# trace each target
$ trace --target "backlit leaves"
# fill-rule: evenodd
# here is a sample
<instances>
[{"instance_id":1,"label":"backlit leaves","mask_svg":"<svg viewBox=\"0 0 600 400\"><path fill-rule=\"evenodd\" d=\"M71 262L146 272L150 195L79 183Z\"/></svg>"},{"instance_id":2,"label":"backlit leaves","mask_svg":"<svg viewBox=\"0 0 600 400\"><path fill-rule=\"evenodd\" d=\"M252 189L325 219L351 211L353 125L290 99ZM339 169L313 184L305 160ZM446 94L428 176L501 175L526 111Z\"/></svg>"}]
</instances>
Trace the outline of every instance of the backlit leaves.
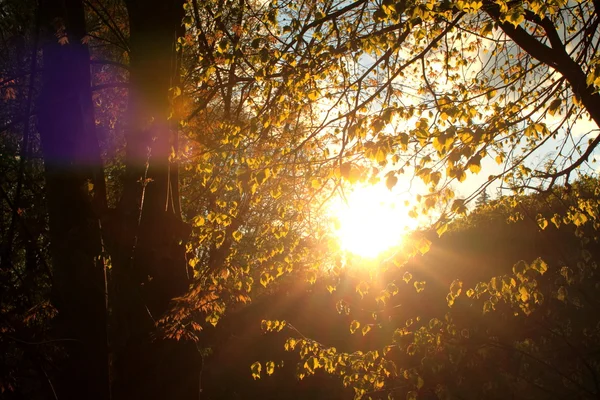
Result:
<instances>
[{"instance_id":1,"label":"backlit leaves","mask_svg":"<svg viewBox=\"0 0 600 400\"><path fill-rule=\"evenodd\" d=\"M260 379L262 368L262 367L261 363L257 361L252 364L250 368L251 370L252 376L254 380L259 379Z\"/></svg>"},{"instance_id":2,"label":"backlit leaves","mask_svg":"<svg viewBox=\"0 0 600 400\"><path fill-rule=\"evenodd\" d=\"M275 367L275 363L273 361L269 361L265 363L265 371L267 374L268 375L272 375L274 372Z\"/></svg>"}]
</instances>

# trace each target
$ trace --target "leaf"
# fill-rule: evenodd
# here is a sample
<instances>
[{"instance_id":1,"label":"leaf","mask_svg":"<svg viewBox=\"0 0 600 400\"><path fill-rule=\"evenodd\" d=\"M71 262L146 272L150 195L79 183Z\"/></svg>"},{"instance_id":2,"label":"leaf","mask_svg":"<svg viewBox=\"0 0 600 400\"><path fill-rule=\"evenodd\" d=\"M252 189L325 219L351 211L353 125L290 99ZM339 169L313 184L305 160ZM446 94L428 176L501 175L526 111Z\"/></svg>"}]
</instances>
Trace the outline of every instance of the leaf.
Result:
<instances>
[{"instance_id":1,"label":"leaf","mask_svg":"<svg viewBox=\"0 0 600 400\"><path fill-rule=\"evenodd\" d=\"M548 113L552 116L554 116L559 109L561 105L562 102L561 99L557 98L551 102L548 108Z\"/></svg>"},{"instance_id":2,"label":"leaf","mask_svg":"<svg viewBox=\"0 0 600 400\"><path fill-rule=\"evenodd\" d=\"M259 185L262 184L270 177L271 173L270 169L266 168L265 169L259 172L256 176L256 181Z\"/></svg>"},{"instance_id":3,"label":"leaf","mask_svg":"<svg viewBox=\"0 0 600 400\"><path fill-rule=\"evenodd\" d=\"M316 357L312 356L305 362L304 366L308 371L310 374L314 373L315 370L321 366L318 359Z\"/></svg>"},{"instance_id":4,"label":"leaf","mask_svg":"<svg viewBox=\"0 0 600 400\"><path fill-rule=\"evenodd\" d=\"M427 253L430 249L431 245L431 241L425 238L424 238L420 241L419 248L419 252L423 255Z\"/></svg>"},{"instance_id":5,"label":"leaf","mask_svg":"<svg viewBox=\"0 0 600 400\"><path fill-rule=\"evenodd\" d=\"M199 216L194 217L193 221L193 225L196 227L199 227L204 225L205 223L205 219L201 216L197 215Z\"/></svg>"},{"instance_id":6,"label":"leaf","mask_svg":"<svg viewBox=\"0 0 600 400\"><path fill-rule=\"evenodd\" d=\"M364 295L368 293L369 289L369 286L367 282L363 281L361 281L356 287L356 292L362 297L360 298L364 297Z\"/></svg>"},{"instance_id":7,"label":"leaf","mask_svg":"<svg viewBox=\"0 0 600 400\"><path fill-rule=\"evenodd\" d=\"M250 368L252 373L253 380L260 379L260 376L262 369L261 363L257 361L252 364Z\"/></svg>"},{"instance_id":8,"label":"leaf","mask_svg":"<svg viewBox=\"0 0 600 400\"><path fill-rule=\"evenodd\" d=\"M492 311L494 308L494 307L491 301L490 302L489 300L484 302L483 311L484 315L485 314Z\"/></svg>"},{"instance_id":9,"label":"leaf","mask_svg":"<svg viewBox=\"0 0 600 400\"><path fill-rule=\"evenodd\" d=\"M360 324L357 320L353 320L350 325L350 330L351 334L353 334L355 333L358 328L359 330Z\"/></svg>"},{"instance_id":10,"label":"leaf","mask_svg":"<svg viewBox=\"0 0 600 400\"><path fill-rule=\"evenodd\" d=\"M419 293L423 291L425 287L425 281L416 281L414 282L414 286L415 288L417 293Z\"/></svg>"},{"instance_id":11,"label":"leaf","mask_svg":"<svg viewBox=\"0 0 600 400\"><path fill-rule=\"evenodd\" d=\"M488 21L488 22L484 24L483 28L481 29L480 34L485 37L492 33L494 25L492 21ZM491 97L493 97L492 95Z\"/></svg>"},{"instance_id":12,"label":"leaf","mask_svg":"<svg viewBox=\"0 0 600 400\"><path fill-rule=\"evenodd\" d=\"M567 289L563 286L562 286L558 289L557 294L557 299L561 301L565 302L567 298Z\"/></svg>"},{"instance_id":13,"label":"leaf","mask_svg":"<svg viewBox=\"0 0 600 400\"><path fill-rule=\"evenodd\" d=\"M583 213L581 212L577 212L572 216L572 220L576 227L577 225L578 227L583 225L588 221L588 217Z\"/></svg>"},{"instance_id":14,"label":"leaf","mask_svg":"<svg viewBox=\"0 0 600 400\"><path fill-rule=\"evenodd\" d=\"M269 282L273 280L273 278L270 273L266 272L262 272L260 276L260 282L263 287L266 287L269 283Z\"/></svg>"},{"instance_id":15,"label":"leaf","mask_svg":"<svg viewBox=\"0 0 600 400\"><path fill-rule=\"evenodd\" d=\"M272 375L274 373L275 365L273 361L267 361L265 365L265 370L268 376Z\"/></svg>"},{"instance_id":16,"label":"leaf","mask_svg":"<svg viewBox=\"0 0 600 400\"><path fill-rule=\"evenodd\" d=\"M448 227L449 224L446 222L441 222L436 225L436 232L438 235L438 237L440 237L447 231Z\"/></svg>"},{"instance_id":17,"label":"leaf","mask_svg":"<svg viewBox=\"0 0 600 400\"><path fill-rule=\"evenodd\" d=\"M388 174L387 178L386 179L386 187L391 191L393 187L397 184L398 180L397 176L396 176L393 174Z\"/></svg>"},{"instance_id":18,"label":"leaf","mask_svg":"<svg viewBox=\"0 0 600 400\"><path fill-rule=\"evenodd\" d=\"M544 230L548 225L548 221L540 214L538 214L536 218L537 223L540 228L540 229Z\"/></svg>"},{"instance_id":19,"label":"leaf","mask_svg":"<svg viewBox=\"0 0 600 400\"><path fill-rule=\"evenodd\" d=\"M510 13L506 16L506 20L511 23L515 28L525 20L524 13L524 11L522 7L513 7Z\"/></svg>"},{"instance_id":20,"label":"leaf","mask_svg":"<svg viewBox=\"0 0 600 400\"><path fill-rule=\"evenodd\" d=\"M467 165L470 171L474 174L478 174L481 170L481 157L480 155L476 155L468 161Z\"/></svg>"},{"instance_id":21,"label":"leaf","mask_svg":"<svg viewBox=\"0 0 600 400\"><path fill-rule=\"evenodd\" d=\"M315 284L317 280L317 276L315 271L311 270L307 272L306 277L306 281L310 283L311 284Z\"/></svg>"},{"instance_id":22,"label":"leaf","mask_svg":"<svg viewBox=\"0 0 600 400\"><path fill-rule=\"evenodd\" d=\"M363 326L363 327L361 331L363 336L364 336L371 330L371 326L370 325L367 325Z\"/></svg>"},{"instance_id":23,"label":"leaf","mask_svg":"<svg viewBox=\"0 0 600 400\"><path fill-rule=\"evenodd\" d=\"M340 167L340 173L342 177L348 179L350 175L350 173L352 169L352 165L349 163L343 163Z\"/></svg>"},{"instance_id":24,"label":"leaf","mask_svg":"<svg viewBox=\"0 0 600 400\"><path fill-rule=\"evenodd\" d=\"M526 287L525 286L521 286L519 289L520 297L521 301L525 302L529 300L530 296L530 295Z\"/></svg>"},{"instance_id":25,"label":"leaf","mask_svg":"<svg viewBox=\"0 0 600 400\"><path fill-rule=\"evenodd\" d=\"M548 270L548 266L541 258L537 258L532 264L531 267L542 275Z\"/></svg>"},{"instance_id":26,"label":"leaf","mask_svg":"<svg viewBox=\"0 0 600 400\"><path fill-rule=\"evenodd\" d=\"M451 207L451 211L456 213L459 214L465 214L467 210L465 204L465 200L463 199L457 199L453 201L453 203Z\"/></svg>"},{"instance_id":27,"label":"leaf","mask_svg":"<svg viewBox=\"0 0 600 400\"><path fill-rule=\"evenodd\" d=\"M241 232L236 230L232 235L235 241L236 240L238 242L242 239L243 235Z\"/></svg>"},{"instance_id":28,"label":"leaf","mask_svg":"<svg viewBox=\"0 0 600 400\"><path fill-rule=\"evenodd\" d=\"M217 313L213 312L213 313L209 315L205 318L206 322L208 322L215 327L217 325L220 318L220 317Z\"/></svg>"},{"instance_id":29,"label":"leaf","mask_svg":"<svg viewBox=\"0 0 600 400\"><path fill-rule=\"evenodd\" d=\"M452 297L457 297L461 294L462 290L463 282L457 279L455 279L452 283L450 289L450 293L454 296Z\"/></svg>"},{"instance_id":30,"label":"leaf","mask_svg":"<svg viewBox=\"0 0 600 400\"><path fill-rule=\"evenodd\" d=\"M175 87L171 87L169 90L169 94L172 99L174 99L180 96L182 92L180 87L176 86Z\"/></svg>"}]
</instances>

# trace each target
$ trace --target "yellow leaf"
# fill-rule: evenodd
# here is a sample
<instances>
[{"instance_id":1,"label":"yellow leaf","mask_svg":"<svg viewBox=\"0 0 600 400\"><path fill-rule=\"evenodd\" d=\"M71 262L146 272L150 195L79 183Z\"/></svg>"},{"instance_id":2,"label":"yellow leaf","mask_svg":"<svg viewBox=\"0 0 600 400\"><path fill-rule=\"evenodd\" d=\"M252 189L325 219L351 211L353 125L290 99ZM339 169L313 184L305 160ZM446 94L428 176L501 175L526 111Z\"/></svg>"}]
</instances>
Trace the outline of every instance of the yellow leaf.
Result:
<instances>
[{"instance_id":1,"label":"yellow leaf","mask_svg":"<svg viewBox=\"0 0 600 400\"><path fill-rule=\"evenodd\" d=\"M243 234L239 231L234 231L232 235L234 239L238 242L242 239Z\"/></svg>"},{"instance_id":2,"label":"yellow leaf","mask_svg":"<svg viewBox=\"0 0 600 400\"><path fill-rule=\"evenodd\" d=\"M369 285L365 281L361 281L356 287L356 291L361 297L361 299L364 295L368 293L369 289Z\"/></svg>"},{"instance_id":3,"label":"yellow leaf","mask_svg":"<svg viewBox=\"0 0 600 400\"><path fill-rule=\"evenodd\" d=\"M536 219L539 227L543 230L548 226L548 221L540 214L538 214Z\"/></svg>"},{"instance_id":4,"label":"yellow leaf","mask_svg":"<svg viewBox=\"0 0 600 400\"><path fill-rule=\"evenodd\" d=\"M356 331L360 326L360 323L356 320L353 320L350 325L350 331L353 335Z\"/></svg>"},{"instance_id":5,"label":"yellow leaf","mask_svg":"<svg viewBox=\"0 0 600 400\"><path fill-rule=\"evenodd\" d=\"M371 326L369 325L365 325L364 327L363 325L362 331L362 335L364 336L371 330Z\"/></svg>"},{"instance_id":6,"label":"yellow leaf","mask_svg":"<svg viewBox=\"0 0 600 400\"><path fill-rule=\"evenodd\" d=\"M201 216L195 216L193 220L193 225L197 227L203 226L205 223L205 219Z\"/></svg>"},{"instance_id":7,"label":"yellow leaf","mask_svg":"<svg viewBox=\"0 0 600 400\"><path fill-rule=\"evenodd\" d=\"M265 363L265 368L267 375L272 375L274 372L275 365L273 361L269 361Z\"/></svg>"},{"instance_id":8,"label":"yellow leaf","mask_svg":"<svg viewBox=\"0 0 600 400\"><path fill-rule=\"evenodd\" d=\"M262 366L261 366L260 362L257 361L252 364L250 368L251 368L252 375L253 379L260 379L260 374L262 370Z\"/></svg>"}]
</instances>

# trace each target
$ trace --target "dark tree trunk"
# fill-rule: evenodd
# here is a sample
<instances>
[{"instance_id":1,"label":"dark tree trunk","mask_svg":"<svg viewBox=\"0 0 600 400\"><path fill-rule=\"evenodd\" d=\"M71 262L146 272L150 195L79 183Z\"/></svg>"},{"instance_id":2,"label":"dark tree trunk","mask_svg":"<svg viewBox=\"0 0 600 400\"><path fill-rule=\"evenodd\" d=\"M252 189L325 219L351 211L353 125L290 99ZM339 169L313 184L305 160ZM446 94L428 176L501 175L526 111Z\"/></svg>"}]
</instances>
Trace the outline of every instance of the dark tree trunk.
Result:
<instances>
[{"instance_id":1,"label":"dark tree trunk","mask_svg":"<svg viewBox=\"0 0 600 400\"><path fill-rule=\"evenodd\" d=\"M118 213L121 224L114 274L116 292L114 306L117 321L116 332L115 399L181 399L198 397L197 373L194 369L198 358L194 345L163 340L156 331L155 322L168 310L171 299L184 293L188 286L183 244L190 231L177 213L178 204L172 196L178 194L173 167L169 160L171 149L176 147L176 135L169 120L169 88L173 85L174 49L183 14L183 0L127 0L127 6L129 15L131 59L126 162L126 179Z\"/></svg>"},{"instance_id":2,"label":"dark tree trunk","mask_svg":"<svg viewBox=\"0 0 600 400\"><path fill-rule=\"evenodd\" d=\"M65 347L67 359L61 365L55 388L59 399L109 399L109 391L105 273L101 255L101 244L98 212L105 202L104 183L98 145L95 135L90 85L89 52L81 40L85 33L84 9L81 0L41 0L40 5L45 37L43 49L43 79L39 102L38 126L43 148L52 260L53 282L52 300L59 313L55 320L55 335Z\"/></svg>"}]
</instances>

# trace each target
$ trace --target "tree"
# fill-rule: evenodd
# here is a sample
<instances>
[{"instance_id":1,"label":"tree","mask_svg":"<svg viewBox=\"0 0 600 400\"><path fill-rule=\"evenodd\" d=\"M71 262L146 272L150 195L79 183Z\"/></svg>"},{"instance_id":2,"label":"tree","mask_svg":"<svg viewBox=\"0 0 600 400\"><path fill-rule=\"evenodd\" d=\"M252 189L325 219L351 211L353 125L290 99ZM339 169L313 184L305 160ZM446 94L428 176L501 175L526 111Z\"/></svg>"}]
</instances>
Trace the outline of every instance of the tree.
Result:
<instances>
[{"instance_id":1,"label":"tree","mask_svg":"<svg viewBox=\"0 0 600 400\"><path fill-rule=\"evenodd\" d=\"M485 205L489 202L489 196L486 190L485 189L477 199L475 204L476 204L477 207L481 207Z\"/></svg>"},{"instance_id":2,"label":"tree","mask_svg":"<svg viewBox=\"0 0 600 400\"><path fill-rule=\"evenodd\" d=\"M402 175L418 176L424 187L413 212L428 212L441 203L451 203L451 214L465 213L465 204L478 194L457 200L449 185L479 172L488 157L503 165L481 188L482 192L496 179L520 195L530 188L548 192L587 164L600 140L593 129L578 138L570 130L586 118L599 125L596 58L598 11L594 2L454 2L440 1L270 2L124 1L41 1L40 18L44 31L42 86L40 90L38 128L43 148L52 265L55 338L74 338L58 387L60 397L108 397L108 334L112 341L115 397L174 397L173 386L181 390L181 398L196 396L194 378L179 372L199 364L194 345L154 339L158 319L170 337L195 337L202 324L215 324L230 303L249 301L251 287L267 286L284 270L296 268L310 281L316 279L315 265L328 238L312 215L331 192L349 183L385 178L391 189ZM123 155L106 160L105 147L118 148L119 140L97 140L95 112L102 120L125 121ZM110 69L90 74L89 41L110 46L91 55L107 56L106 65L128 71L128 82L117 81L125 75ZM107 105L111 93L94 96L91 89L104 90L127 86L127 115ZM548 169L536 168L527 161L551 144L559 145ZM202 200L196 205L181 196L179 165L189 156L185 195L198 193ZM593 205L582 204L583 210L568 209L569 222L581 225L593 216ZM427 251L429 240L419 238L404 255ZM361 359L384 372L383 360L370 353ZM192 228L181 220L182 211L195 228L187 260L185 243ZM19 209L13 206L7 237L12 240ZM436 229L441 233L452 215L442 215ZM11 192L20 203L22 179ZM196 129L180 141L178 129ZM19 145L25 153L28 134L27 128ZM258 227L273 218L269 232ZM108 318L105 273L109 275ZM186 295L192 270L197 278ZM30 107L18 111L28 120ZM99 30L87 35L86 24ZM180 145L193 143L194 153ZM239 283L250 287L240 294ZM263 253L251 253L255 244ZM539 226L549 223L542 215Z\"/></svg>"}]
</instances>

